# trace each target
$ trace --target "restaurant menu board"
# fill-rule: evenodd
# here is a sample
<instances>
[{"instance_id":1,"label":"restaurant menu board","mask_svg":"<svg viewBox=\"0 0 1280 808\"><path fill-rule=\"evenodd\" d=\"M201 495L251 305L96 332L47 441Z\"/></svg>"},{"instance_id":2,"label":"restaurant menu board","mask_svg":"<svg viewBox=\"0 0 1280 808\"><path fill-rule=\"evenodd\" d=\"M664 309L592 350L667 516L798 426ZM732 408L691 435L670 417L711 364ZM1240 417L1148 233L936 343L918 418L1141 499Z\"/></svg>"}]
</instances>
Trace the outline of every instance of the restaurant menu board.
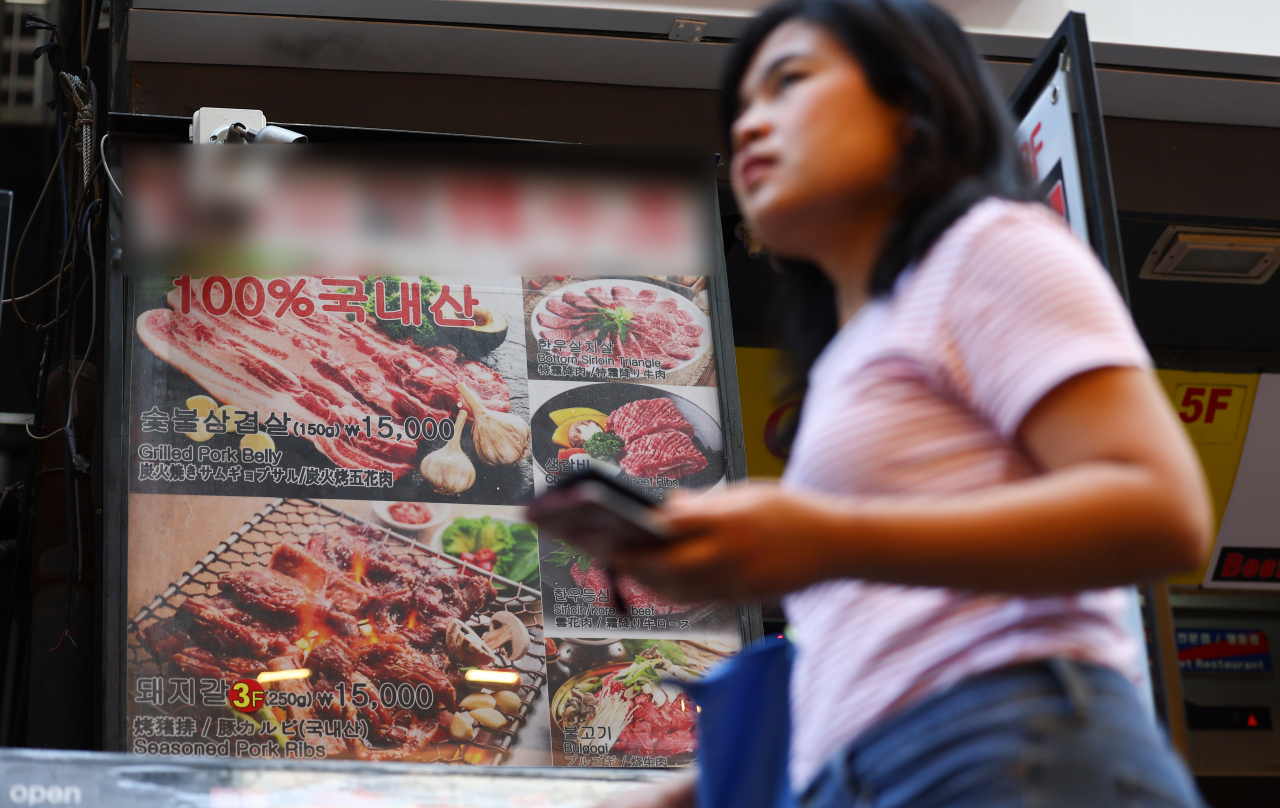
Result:
<instances>
[{"instance_id":1,"label":"restaurant menu board","mask_svg":"<svg viewBox=\"0 0 1280 808\"><path fill-rule=\"evenodd\" d=\"M574 175L564 179L515 169L363 166L350 161L226 162L215 171L161 153L131 159L131 342L129 350L129 744L138 753L507 765L665 767L689 764L697 745L696 708L680 687L741 647L738 610L709 604L670 604L627 576L612 577L592 558L539 535L522 510L532 497L574 470L594 468L660 498L672 488L700 490L725 484L726 458L707 285L713 259L695 186L682 180Z\"/></svg>"}]
</instances>

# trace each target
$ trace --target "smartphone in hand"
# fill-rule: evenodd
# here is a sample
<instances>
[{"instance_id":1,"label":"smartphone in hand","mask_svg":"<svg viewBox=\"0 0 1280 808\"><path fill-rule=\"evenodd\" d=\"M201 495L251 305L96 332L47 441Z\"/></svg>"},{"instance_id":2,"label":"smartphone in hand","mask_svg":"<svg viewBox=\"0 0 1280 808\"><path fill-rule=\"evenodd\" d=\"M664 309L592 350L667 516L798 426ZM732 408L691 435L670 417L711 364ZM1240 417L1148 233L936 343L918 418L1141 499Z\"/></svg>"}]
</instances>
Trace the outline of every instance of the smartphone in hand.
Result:
<instances>
[{"instance_id":1,"label":"smartphone in hand","mask_svg":"<svg viewBox=\"0 0 1280 808\"><path fill-rule=\"evenodd\" d=\"M566 542L594 556L604 558L621 549L630 549L668 542L675 538L653 515L654 502L640 492L589 469L566 480L545 493L527 507L527 516L545 536Z\"/></svg>"}]
</instances>

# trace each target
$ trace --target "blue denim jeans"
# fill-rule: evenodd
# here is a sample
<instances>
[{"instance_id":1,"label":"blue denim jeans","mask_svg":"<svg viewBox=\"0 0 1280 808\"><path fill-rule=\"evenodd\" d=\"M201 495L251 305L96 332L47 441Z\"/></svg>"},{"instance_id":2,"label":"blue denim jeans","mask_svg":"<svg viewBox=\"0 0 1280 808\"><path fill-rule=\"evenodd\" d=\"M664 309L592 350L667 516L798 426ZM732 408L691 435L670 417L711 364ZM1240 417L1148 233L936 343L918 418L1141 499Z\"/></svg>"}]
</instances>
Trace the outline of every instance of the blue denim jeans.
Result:
<instances>
[{"instance_id":1,"label":"blue denim jeans","mask_svg":"<svg viewBox=\"0 0 1280 808\"><path fill-rule=\"evenodd\" d=\"M834 756L798 801L805 808L1202 808L1203 804L1189 772L1139 700L1131 683L1110 669L1058 659L1004 669L969 679L881 723Z\"/></svg>"}]
</instances>

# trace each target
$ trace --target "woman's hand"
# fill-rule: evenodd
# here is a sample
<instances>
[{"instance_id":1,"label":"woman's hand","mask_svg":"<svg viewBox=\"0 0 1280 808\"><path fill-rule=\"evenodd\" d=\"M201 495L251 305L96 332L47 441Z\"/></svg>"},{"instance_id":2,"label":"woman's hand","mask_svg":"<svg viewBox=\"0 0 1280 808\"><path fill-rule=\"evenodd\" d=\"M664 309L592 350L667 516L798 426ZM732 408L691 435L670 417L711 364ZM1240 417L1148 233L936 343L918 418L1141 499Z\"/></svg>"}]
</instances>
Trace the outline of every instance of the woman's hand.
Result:
<instances>
[{"instance_id":1,"label":"woman's hand","mask_svg":"<svg viewBox=\"0 0 1280 808\"><path fill-rule=\"evenodd\" d=\"M696 772L684 772L666 781L625 792L618 797L601 804L596 808L697 808L696 790L697 778Z\"/></svg>"},{"instance_id":2,"label":"woman's hand","mask_svg":"<svg viewBox=\"0 0 1280 808\"><path fill-rule=\"evenodd\" d=\"M1131 368L1103 368L1078 375L1046 395L1023 420L1017 439L1044 473L1008 483L954 493L838 497L765 485L748 485L671 501L657 513L683 539L666 546L617 554L605 561L674 601L739 601L795 590L831 578L855 578L902 584L1017 593L1052 594L1098 589L1153 579L1200 564L1211 545L1212 508L1195 453L1151 373Z\"/></svg>"},{"instance_id":3,"label":"woman's hand","mask_svg":"<svg viewBox=\"0 0 1280 808\"><path fill-rule=\"evenodd\" d=\"M617 554L606 560L617 569L630 574L666 598L678 602L711 600L738 601L796 590L832 575L830 557L840 546L823 524L831 514L823 498L766 483L738 485L699 496L674 496L657 512L662 522L685 539L666 546Z\"/></svg>"}]
</instances>

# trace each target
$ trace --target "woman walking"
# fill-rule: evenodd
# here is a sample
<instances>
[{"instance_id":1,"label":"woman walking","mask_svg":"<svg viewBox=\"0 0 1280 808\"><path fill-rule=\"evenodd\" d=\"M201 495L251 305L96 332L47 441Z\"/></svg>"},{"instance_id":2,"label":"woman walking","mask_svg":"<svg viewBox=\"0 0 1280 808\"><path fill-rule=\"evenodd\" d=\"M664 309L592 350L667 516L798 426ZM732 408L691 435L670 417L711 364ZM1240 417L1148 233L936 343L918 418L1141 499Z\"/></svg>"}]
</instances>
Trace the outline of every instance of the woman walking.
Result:
<instances>
[{"instance_id":1,"label":"woman walking","mask_svg":"<svg viewBox=\"0 0 1280 808\"><path fill-rule=\"evenodd\" d=\"M786 332L805 394L800 424L782 485L748 485L666 505L659 513L686 540L609 560L673 600L743 600L782 594L797 649L791 682L790 784L803 806L1199 806L1192 780L1143 707L1135 688L1137 647L1123 626L1124 586L1198 565L1209 548L1211 509L1198 461L1150 371L1150 360L1115 288L1095 257L1048 208L1030 201L1010 122L962 32L949 16L922 0L789 0L762 12L741 37L724 84L724 121L732 147L731 177L744 215L772 251L788 292ZM634 806L692 806L695 787L685 780L629 799Z\"/></svg>"}]
</instances>

